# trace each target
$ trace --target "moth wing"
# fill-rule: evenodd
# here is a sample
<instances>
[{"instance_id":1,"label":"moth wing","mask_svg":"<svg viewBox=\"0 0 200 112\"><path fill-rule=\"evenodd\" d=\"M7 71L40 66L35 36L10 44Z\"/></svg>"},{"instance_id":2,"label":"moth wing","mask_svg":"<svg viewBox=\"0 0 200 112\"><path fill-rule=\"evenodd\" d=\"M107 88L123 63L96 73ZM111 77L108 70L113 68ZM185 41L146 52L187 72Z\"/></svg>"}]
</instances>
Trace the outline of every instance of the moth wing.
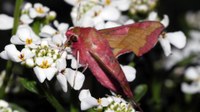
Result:
<instances>
[{"instance_id":1,"label":"moth wing","mask_svg":"<svg viewBox=\"0 0 200 112\"><path fill-rule=\"evenodd\" d=\"M161 33L163 31L164 27L160 22L152 21L146 21L144 22L140 22L132 24L122 26L113 28L111 28L100 30L99 31L103 37L107 39L112 49L115 56L116 57L122 54L133 51L137 56L140 56L147 52L154 47L157 42L158 38L158 37Z\"/></svg>"},{"instance_id":2,"label":"moth wing","mask_svg":"<svg viewBox=\"0 0 200 112\"><path fill-rule=\"evenodd\" d=\"M113 80L111 81L115 84L113 85L117 85L120 84L120 89L119 86L116 86L116 87L120 93L123 91L123 93L129 97L132 97L133 95L130 89L129 85L125 76L118 62L113 55L114 54L110 55L108 55L102 54L101 56L101 53L90 52L91 55L101 67L104 71L110 74Z\"/></svg>"}]
</instances>

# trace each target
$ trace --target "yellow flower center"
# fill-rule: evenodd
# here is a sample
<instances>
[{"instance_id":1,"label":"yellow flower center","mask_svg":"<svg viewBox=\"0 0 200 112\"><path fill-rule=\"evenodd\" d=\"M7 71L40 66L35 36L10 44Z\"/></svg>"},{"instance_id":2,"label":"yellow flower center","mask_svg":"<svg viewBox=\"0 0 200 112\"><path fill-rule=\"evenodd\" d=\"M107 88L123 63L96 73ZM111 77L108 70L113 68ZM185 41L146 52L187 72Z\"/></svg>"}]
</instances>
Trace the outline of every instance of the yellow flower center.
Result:
<instances>
[{"instance_id":1,"label":"yellow flower center","mask_svg":"<svg viewBox=\"0 0 200 112\"><path fill-rule=\"evenodd\" d=\"M97 101L99 105L103 102L102 101L100 97Z\"/></svg>"},{"instance_id":2,"label":"yellow flower center","mask_svg":"<svg viewBox=\"0 0 200 112\"><path fill-rule=\"evenodd\" d=\"M26 41L27 46L28 45L32 44L32 39L31 38L27 38Z\"/></svg>"},{"instance_id":3,"label":"yellow flower center","mask_svg":"<svg viewBox=\"0 0 200 112\"><path fill-rule=\"evenodd\" d=\"M110 5L111 1L112 0L106 0L105 3L106 5Z\"/></svg>"},{"instance_id":4,"label":"yellow flower center","mask_svg":"<svg viewBox=\"0 0 200 112\"><path fill-rule=\"evenodd\" d=\"M23 61L26 60L24 58L24 54L21 54L18 56L19 58L20 59Z\"/></svg>"},{"instance_id":5,"label":"yellow flower center","mask_svg":"<svg viewBox=\"0 0 200 112\"><path fill-rule=\"evenodd\" d=\"M46 69L44 68L49 68L50 66L47 60L44 60L40 66L40 67Z\"/></svg>"},{"instance_id":6,"label":"yellow flower center","mask_svg":"<svg viewBox=\"0 0 200 112\"><path fill-rule=\"evenodd\" d=\"M42 7L38 7L37 9L36 7L36 10L38 13L43 14L44 12L44 11Z\"/></svg>"}]
</instances>

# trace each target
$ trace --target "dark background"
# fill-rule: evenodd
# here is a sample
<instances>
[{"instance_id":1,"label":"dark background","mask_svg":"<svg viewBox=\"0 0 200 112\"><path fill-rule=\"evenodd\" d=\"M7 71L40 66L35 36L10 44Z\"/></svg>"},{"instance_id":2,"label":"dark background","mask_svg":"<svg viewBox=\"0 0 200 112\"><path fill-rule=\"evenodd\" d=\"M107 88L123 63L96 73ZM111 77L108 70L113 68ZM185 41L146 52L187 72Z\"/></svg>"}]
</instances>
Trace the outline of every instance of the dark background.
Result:
<instances>
[{"instance_id":1,"label":"dark background","mask_svg":"<svg viewBox=\"0 0 200 112\"><path fill-rule=\"evenodd\" d=\"M162 90L161 94L162 102L149 101L152 94L150 89L154 83L162 84L163 80L168 77L168 72L162 71L155 71L152 67L153 61L155 61L161 57L161 53L160 48L155 48L151 53L147 53L145 56L138 58L134 59L136 64L137 74L137 80L133 83L130 84L134 87L138 83L145 83L149 85L149 90L146 96L142 99L141 103L143 108L145 112L149 112L150 111L155 112L159 111L166 112L179 112L179 110L187 112L198 112L198 107L200 103L198 99L199 99L199 95L196 100L193 100L192 104L187 104L183 102L183 95L180 91L180 88L172 91ZM167 14L170 19L170 24L166 31L176 31L181 30L185 31L184 26L181 21L184 21L184 14L189 11L196 11L200 10L200 0L160 0L159 5L157 9L160 15ZM13 99L23 106L29 111L35 111L39 112L48 111L55 111L48 102L43 99L36 96L29 92L26 92L25 96L14 96L10 95L8 99L9 101L13 101ZM34 3L39 2L53 10L57 12L57 17L58 21L70 23L72 26L71 21L70 12L72 7L66 3L62 0L26 0L29 2ZM4 13L13 16L14 6L15 0L0 0L0 13ZM3 51L4 47L11 42L9 42L11 35L11 29L6 31L0 31L0 51ZM6 64L5 60L0 59L0 70L5 69ZM28 104L30 99L27 98L32 98L33 105ZM92 79L94 83L95 81L94 77L91 76ZM101 86L96 84L95 86ZM169 93L169 95L165 94ZM27 104L23 104L26 103L27 101ZM102 90L97 90L100 91Z\"/></svg>"}]
</instances>

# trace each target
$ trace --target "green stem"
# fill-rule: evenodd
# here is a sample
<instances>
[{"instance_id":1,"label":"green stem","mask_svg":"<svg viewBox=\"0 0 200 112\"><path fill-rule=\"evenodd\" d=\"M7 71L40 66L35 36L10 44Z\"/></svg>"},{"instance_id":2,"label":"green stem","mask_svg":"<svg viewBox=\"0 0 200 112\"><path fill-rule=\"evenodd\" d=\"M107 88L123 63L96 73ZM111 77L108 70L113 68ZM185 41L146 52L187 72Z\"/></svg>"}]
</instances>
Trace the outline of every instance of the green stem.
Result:
<instances>
[{"instance_id":1,"label":"green stem","mask_svg":"<svg viewBox=\"0 0 200 112\"><path fill-rule=\"evenodd\" d=\"M20 11L21 13L20 8L23 2L23 0L16 0L15 6L14 17L14 22L12 31L12 35L16 34L19 23L20 13Z\"/></svg>"},{"instance_id":2,"label":"green stem","mask_svg":"<svg viewBox=\"0 0 200 112\"><path fill-rule=\"evenodd\" d=\"M55 108L57 112L66 112L66 111L56 98L54 96L50 90L49 91L49 86L47 82L45 81L43 86L42 84L42 88L45 95L49 103Z\"/></svg>"},{"instance_id":3,"label":"green stem","mask_svg":"<svg viewBox=\"0 0 200 112\"><path fill-rule=\"evenodd\" d=\"M6 76L4 80L3 84L0 90L1 92L0 98L3 98L5 95L5 90L7 86L11 76L12 72L13 63L11 61L7 61L6 68ZM19 24L20 12L20 8L23 2L23 0L16 0L15 7L14 16L14 20L12 32L12 35L16 34L17 29Z\"/></svg>"}]
</instances>

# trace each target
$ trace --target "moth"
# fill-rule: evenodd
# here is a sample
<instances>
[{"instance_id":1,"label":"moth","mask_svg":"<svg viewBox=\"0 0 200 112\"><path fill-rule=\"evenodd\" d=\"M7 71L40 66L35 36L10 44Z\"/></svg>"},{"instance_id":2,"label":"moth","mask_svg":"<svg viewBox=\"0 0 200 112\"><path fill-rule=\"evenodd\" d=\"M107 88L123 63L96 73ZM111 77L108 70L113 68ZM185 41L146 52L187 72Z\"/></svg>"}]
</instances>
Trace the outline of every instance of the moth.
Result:
<instances>
[{"instance_id":1,"label":"moth","mask_svg":"<svg viewBox=\"0 0 200 112\"><path fill-rule=\"evenodd\" d=\"M153 21L147 21L145 22L140 22L113 28L110 28L101 30L97 30L91 27L76 27L69 29L66 33L67 39L66 46L70 46L72 50L72 54L76 57L79 55L80 64L89 67L89 68L97 80L105 87L117 93L124 95L129 98L133 99L133 94L117 59L118 56L129 52L133 52L136 56L141 56L153 48L157 42L159 36L165 27L159 22Z\"/></svg>"}]
</instances>

